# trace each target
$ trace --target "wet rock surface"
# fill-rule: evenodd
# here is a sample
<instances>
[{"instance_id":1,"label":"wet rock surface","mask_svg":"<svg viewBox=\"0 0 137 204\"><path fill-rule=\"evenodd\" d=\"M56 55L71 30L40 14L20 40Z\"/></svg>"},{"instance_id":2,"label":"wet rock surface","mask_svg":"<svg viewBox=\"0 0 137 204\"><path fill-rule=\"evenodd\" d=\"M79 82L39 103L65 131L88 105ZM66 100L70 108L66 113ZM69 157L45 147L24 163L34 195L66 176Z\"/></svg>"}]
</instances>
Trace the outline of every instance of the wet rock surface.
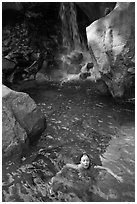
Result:
<instances>
[{"instance_id":1,"label":"wet rock surface","mask_svg":"<svg viewBox=\"0 0 137 204\"><path fill-rule=\"evenodd\" d=\"M129 74L128 69L131 68L135 69L134 57L135 53L135 34L134 36L135 30L135 4L128 2L124 3L120 2L122 3L117 3L115 9L106 16L94 22L86 28L87 34L88 44L91 54L92 58L94 58L95 69L101 73L101 77L107 85L113 97L123 97L127 89L132 89L133 96L134 98L134 79L135 75Z\"/></svg>"},{"instance_id":2,"label":"wet rock surface","mask_svg":"<svg viewBox=\"0 0 137 204\"><path fill-rule=\"evenodd\" d=\"M112 100L111 97L100 97L89 84L85 83L81 86L77 85L67 85L60 87L55 84L26 90L35 101L47 118L47 128L38 143L29 151L27 155L23 157L21 163L11 160L3 163L3 201L45 202L70 201L109 202L117 201L121 202L133 202L135 198L134 167L135 163L134 152L135 126L134 122L134 107L129 104L125 104L119 105ZM114 177L102 170L96 171L90 171L92 173L81 178L76 171L68 170L63 171L63 173L59 178L56 173L67 163L78 163L78 157L84 150L94 159L95 164L109 167L115 173L123 178L123 183L119 183ZM52 189L50 182L53 177L57 179Z\"/></svg>"},{"instance_id":3,"label":"wet rock surface","mask_svg":"<svg viewBox=\"0 0 137 204\"><path fill-rule=\"evenodd\" d=\"M10 85L18 82L27 80L34 79L37 72L42 68L43 62L45 58L48 63L48 69L50 69L55 62L54 58L56 53L60 47L61 43L60 30L60 25L58 25L58 18L54 18L56 11L58 4L55 3L55 8L51 9L54 6L45 3L41 5L42 4L36 3L11 3L11 8L9 8L10 3L3 3L3 29L2 36L3 40L2 47L3 57L8 59L9 61L13 61L16 65L14 70L7 75L4 71L4 78L3 83ZM21 6L22 8L17 14L15 11L17 6ZM51 10L55 12L52 17L50 13ZM46 18L45 15L45 8L46 10ZM13 8L15 5L15 9L11 9Z\"/></svg>"},{"instance_id":4,"label":"wet rock surface","mask_svg":"<svg viewBox=\"0 0 137 204\"><path fill-rule=\"evenodd\" d=\"M2 106L3 110L2 114L3 118L2 122L3 122L3 156L7 156L12 154L12 153L22 155L23 153L23 149L28 148L28 142L32 142L38 139L43 131L45 130L46 126L46 119L42 112L38 108L33 100L33 99L30 98L28 94L20 92L16 92L10 89L5 86L3 86L3 90Z\"/></svg>"}]
</instances>

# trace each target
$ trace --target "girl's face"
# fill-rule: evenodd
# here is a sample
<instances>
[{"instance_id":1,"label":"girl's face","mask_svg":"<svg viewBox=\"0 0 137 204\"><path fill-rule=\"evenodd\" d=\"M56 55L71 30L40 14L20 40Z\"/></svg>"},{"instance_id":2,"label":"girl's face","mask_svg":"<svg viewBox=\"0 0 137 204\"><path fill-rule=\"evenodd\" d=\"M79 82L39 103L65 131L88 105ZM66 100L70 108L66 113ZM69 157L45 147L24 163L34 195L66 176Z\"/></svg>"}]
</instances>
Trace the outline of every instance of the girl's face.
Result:
<instances>
[{"instance_id":1,"label":"girl's face","mask_svg":"<svg viewBox=\"0 0 137 204\"><path fill-rule=\"evenodd\" d=\"M87 169L89 167L90 163L90 161L87 155L83 155L81 158L81 159L80 163L83 168Z\"/></svg>"}]
</instances>

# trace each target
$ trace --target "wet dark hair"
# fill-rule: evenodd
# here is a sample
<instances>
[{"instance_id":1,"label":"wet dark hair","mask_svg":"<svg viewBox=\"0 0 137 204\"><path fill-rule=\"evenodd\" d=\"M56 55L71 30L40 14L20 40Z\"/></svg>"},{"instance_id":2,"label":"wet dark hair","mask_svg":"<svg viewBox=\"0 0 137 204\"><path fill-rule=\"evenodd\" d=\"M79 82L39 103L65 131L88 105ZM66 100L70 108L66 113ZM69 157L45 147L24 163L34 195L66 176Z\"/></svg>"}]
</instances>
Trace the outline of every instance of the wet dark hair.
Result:
<instances>
[{"instance_id":1,"label":"wet dark hair","mask_svg":"<svg viewBox=\"0 0 137 204\"><path fill-rule=\"evenodd\" d=\"M86 169L89 169L92 165L93 164L92 159L86 152L82 152L84 153L80 154L79 159L80 162L82 160L80 159L84 156L87 156L89 159L89 167Z\"/></svg>"},{"instance_id":2,"label":"wet dark hair","mask_svg":"<svg viewBox=\"0 0 137 204\"><path fill-rule=\"evenodd\" d=\"M86 155L89 159L90 163L89 161L89 165L88 169L91 167L93 167L97 165L102 166L102 163L100 159L99 155L98 155L94 153L92 155L90 154L91 155L87 154L89 153L83 152L82 153L81 152L77 158L77 162L75 163L79 164L80 161L83 156Z\"/></svg>"},{"instance_id":3,"label":"wet dark hair","mask_svg":"<svg viewBox=\"0 0 137 204\"><path fill-rule=\"evenodd\" d=\"M90 160L90 156L86 153L85 152L81 154L80 157L80 161L82 157L85 156L87 156Z\"/></svg>"}]
</instances>

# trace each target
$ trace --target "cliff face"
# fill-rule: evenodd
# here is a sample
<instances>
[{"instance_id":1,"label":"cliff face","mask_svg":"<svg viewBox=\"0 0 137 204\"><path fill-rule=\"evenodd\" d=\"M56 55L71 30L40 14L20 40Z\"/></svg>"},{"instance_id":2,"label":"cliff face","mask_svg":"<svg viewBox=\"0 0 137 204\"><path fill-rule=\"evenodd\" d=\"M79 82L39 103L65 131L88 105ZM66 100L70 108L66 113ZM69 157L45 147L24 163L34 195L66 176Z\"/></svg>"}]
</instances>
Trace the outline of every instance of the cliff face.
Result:
<instances>
[{"instance_id":1,"label":"cliff face","mask_svg":"<svg viewBox=\"0 0 137 204\"><path fill-rule=\"evenodd\" d=\"M95 69L100 73L101 77L108 87L113 97L122 97L132 87L133 93L134 91L135 64L135 8L135 4L129 2L123 3L125 2L117 3L113 11L112 11L106 16L94 22L86 28L89 49L92 57L94 56Z\"/></svg>"}]
</instances>

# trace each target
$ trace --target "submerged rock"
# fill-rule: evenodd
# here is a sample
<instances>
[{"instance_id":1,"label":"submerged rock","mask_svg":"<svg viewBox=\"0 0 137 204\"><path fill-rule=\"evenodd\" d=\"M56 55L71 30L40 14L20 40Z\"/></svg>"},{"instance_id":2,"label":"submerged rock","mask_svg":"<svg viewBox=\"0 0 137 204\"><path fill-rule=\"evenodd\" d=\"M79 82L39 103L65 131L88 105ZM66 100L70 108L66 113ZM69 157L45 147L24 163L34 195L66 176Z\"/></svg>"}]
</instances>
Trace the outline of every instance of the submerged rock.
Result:
<instances>
[{"instance_id":1,"label":"submerged rock","mask_svg":"<svg viewBox=\"0 0 137 204\"><path fill-rule=\"evenodd\" d=\"M28 142L32 142L38 139L43 131L45 130L46 126L46 120L40 109L39 110L35 103L26 93L16 92L10 89L5 86L3 86L2 107L2 119L3 125L2 134L3 132L2 140L3 156L8 156L12 154L14 151L14 154L22 154L22 152L24 148L28 148Z\"/></svg>"},{"instance_id":2,"label":"submerged rock","mask_svg":"<svg viewBox=\"0 0 137 204\"><path fill-rule=\"evenodd\" d=\"M134 60L135 50L135 4L128 2L121 2L116 4L116 6L113 11L112 11L106 16L94 22L86 28L87 34L88 44L90 51L96 70L101 73L101 77L107 85L113 97L120 97L124 96L125 91L134 84L129 82L135 77L128 72L129 68L134 68L135 66Z\"/></svg>"}]
</instances>

